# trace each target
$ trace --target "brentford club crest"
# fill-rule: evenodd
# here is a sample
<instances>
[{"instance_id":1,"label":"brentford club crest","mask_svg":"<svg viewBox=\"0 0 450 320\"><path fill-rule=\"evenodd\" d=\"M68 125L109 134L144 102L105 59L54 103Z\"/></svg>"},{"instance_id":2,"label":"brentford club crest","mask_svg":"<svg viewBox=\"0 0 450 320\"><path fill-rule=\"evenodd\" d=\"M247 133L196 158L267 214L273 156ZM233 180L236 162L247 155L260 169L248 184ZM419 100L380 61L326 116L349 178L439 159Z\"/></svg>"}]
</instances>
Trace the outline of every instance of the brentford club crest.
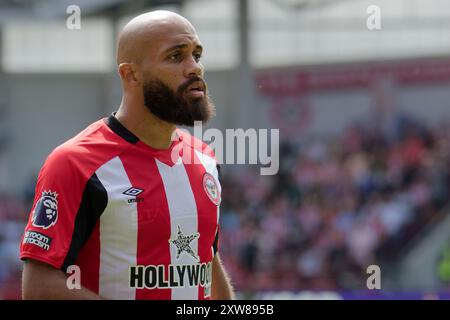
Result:
<instances>
[{"instance_id":1,"label":"brentford club crest","mask_svg":"<svg viewBox=\"0 0 450 320\"><path fill-rule=\"evenodd\" d=\"M206 172L203 177L203 186L206 193L209 198L215 205L219 204L220 197L218 187L216 181L212 175Z\"/></svg>"}]
</instances>

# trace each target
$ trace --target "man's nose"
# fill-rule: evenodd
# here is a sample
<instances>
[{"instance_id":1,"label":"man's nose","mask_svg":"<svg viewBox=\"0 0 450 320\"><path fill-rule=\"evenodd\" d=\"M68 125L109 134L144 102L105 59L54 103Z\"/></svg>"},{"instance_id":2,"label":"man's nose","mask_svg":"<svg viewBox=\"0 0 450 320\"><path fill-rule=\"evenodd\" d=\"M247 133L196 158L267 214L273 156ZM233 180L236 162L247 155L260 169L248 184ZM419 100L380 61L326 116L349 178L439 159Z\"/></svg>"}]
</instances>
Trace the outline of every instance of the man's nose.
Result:
<instances>
[{"instance_id":1,"label":"man's nose","mask_svg":"<svg viewBox=\"0 0 450 320\"><path fill-rule=\"evenodd\" d=\"M193 76L201 77L203 74L203 65L199 62L194 59L194 57L190 58L190 60L189 58L185 68L185 77L188 78L192 77Z\"/></svg>"}]
</instances>

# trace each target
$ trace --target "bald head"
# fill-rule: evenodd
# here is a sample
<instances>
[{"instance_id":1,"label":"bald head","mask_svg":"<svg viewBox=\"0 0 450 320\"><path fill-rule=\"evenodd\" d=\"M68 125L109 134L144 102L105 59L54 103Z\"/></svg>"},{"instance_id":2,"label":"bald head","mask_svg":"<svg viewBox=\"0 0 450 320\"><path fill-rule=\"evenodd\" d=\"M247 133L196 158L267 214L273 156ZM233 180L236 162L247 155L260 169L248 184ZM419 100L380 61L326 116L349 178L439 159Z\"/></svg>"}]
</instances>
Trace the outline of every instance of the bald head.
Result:
<instances>
[{"instance_id":1,"label":"bald head","mask_svg":"<svg viewBox=\"0 0 450 320\"><path fill-rule=\"evenodd\" d=\"M196 31L190 22L185 18L180 15L170 11L158 10L139 15L127 23L119 35L117 50L117 64L128 62L141 63L144 57L149 54L149 48L154 49L163 40L171 35L182 34L189 34L196 35Z\"/></svg>"}]
</instances>

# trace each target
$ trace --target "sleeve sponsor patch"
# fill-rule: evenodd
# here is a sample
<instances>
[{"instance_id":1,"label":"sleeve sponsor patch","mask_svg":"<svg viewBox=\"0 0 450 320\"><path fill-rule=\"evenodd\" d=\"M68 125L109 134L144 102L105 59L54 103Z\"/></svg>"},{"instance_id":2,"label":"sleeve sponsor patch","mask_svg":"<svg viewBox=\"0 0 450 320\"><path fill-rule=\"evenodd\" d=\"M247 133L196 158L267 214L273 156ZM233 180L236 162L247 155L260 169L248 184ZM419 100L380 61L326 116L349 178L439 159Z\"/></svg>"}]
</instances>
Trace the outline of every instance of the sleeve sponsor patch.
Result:
<instances>
[{"instance_id":1,"label":"sleeve sponsor patch","mask_svg":"<svg viewBox=\"0 0 450 320\"><path fill-rule=\"evenodd\" d=\"M52 238L45 235L41 233L34 231L26 231L24 236L23 243L24 244L32 244L37 246L47 251L50 249Z\"/></svg>"}]
</instances>

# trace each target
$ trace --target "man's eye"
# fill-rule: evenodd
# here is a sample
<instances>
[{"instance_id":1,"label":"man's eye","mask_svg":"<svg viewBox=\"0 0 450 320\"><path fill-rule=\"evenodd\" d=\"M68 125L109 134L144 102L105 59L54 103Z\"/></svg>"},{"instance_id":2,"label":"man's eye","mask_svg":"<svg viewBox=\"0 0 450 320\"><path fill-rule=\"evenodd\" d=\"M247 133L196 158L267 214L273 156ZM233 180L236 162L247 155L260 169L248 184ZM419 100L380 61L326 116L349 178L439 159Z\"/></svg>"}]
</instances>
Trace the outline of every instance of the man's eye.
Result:
<instances>
[{"instance_id":1,"label":"man's eye","mask_svg":"<svg viewBox=\"0 0 450 320\"><path fill-rule=\"evenodd\" d=\"M175 61L179 61L181 59L181 55L180 53L176 53L170 56L169 57L170 60Z\"/></svg>"},{"instance_id":2,"label":"man's eye","mask_svg":"<svg viewBox=\"0 0 450 320\"><path fill-rule=\"evenodd\" d=\"M195 60L197 61L195 62L199 62L201 60L202 56L202 54L198 53L194 53L193 55Z\"/></svg>"}]
</instances>

